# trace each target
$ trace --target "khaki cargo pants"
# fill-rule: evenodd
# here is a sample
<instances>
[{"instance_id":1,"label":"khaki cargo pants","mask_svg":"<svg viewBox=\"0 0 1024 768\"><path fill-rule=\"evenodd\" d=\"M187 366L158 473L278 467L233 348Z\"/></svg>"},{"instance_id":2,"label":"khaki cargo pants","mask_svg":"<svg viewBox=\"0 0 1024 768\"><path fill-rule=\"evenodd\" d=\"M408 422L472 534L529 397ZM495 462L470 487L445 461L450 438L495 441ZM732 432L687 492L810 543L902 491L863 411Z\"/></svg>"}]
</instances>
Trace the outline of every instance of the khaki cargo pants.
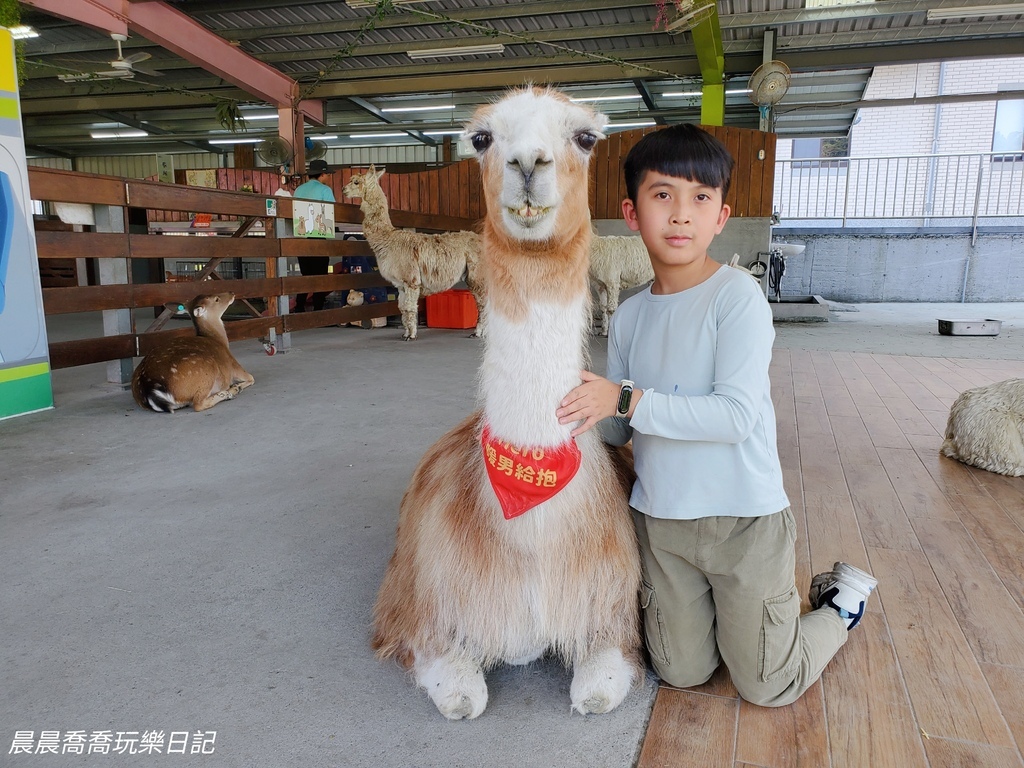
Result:
<instances>
[{"instance_id":1,"label":"khaki cargo pants","mask_svg":"<svg viewBox=\"0 0 1024 768\"><path fill-rule=\"evenodd\" d=\"M653 518L633 510L643 560L642 600L646 640L654 669L666 684L686 688L706 682L723 661L742 699L763 706L782 706L797 700L818 678L826 665L847 639L846 625L835 611L826 607L800 617L800 596L794 582L796 529L792 511L788 508L764 517L711 517L695 520L670 520Z\"/></svg>"}]
</instances>

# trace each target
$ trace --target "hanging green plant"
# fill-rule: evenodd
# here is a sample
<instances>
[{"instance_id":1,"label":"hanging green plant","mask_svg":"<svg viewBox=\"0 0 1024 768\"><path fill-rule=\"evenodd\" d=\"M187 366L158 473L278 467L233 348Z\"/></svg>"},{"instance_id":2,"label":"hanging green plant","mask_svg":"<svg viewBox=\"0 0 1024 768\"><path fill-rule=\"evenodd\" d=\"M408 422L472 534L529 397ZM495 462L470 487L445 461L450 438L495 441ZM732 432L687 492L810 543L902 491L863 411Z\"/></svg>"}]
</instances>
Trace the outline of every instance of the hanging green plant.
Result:
<instances>
[{"instance_id":1,"label":"hanging green plant","mask_svg":"<svg viewBox=\"0 0 1024 768\"><path fill-rule=\"evenodd\" d=\"M0 26L11 28L21 24L21 9L17 0L0 0ZM24 84L25 80L24 63L24 42L20 40L15 40L14 44L17 78L19 86Z\"/></svg>"},{"instance_id":2,"label":"hanging green plant","mask_svg":"<svg viewBox=\"0 0 1024 768\"><path fill-rule=\"evenodd\" d=\"M238 102L235 100L224 99L217 102L215 109L216 113L216 118L222 127L234 133L247 131L247 127L244 116L242 114Z\"/></svg>"}]
</instances>

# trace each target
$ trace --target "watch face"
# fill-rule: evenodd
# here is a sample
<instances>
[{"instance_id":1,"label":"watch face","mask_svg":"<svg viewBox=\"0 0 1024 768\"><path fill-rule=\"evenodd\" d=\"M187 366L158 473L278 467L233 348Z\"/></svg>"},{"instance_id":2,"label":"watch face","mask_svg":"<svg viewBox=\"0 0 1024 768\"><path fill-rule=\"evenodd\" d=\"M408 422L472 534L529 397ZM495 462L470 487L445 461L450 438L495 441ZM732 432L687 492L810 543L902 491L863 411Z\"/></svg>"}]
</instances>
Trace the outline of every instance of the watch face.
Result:
<instances>
[{"instance_id":1,"label":"watch face","mask_svg":"<svg viewBox=\"0 0 1024 768\"><path fill-rule=\"evenodd\" d=\"M624 415L628 413L632 394L633 391L631 387L622 387L620 391L619 398L617 405L617 413Z\"/></svg>"}]
</instances>

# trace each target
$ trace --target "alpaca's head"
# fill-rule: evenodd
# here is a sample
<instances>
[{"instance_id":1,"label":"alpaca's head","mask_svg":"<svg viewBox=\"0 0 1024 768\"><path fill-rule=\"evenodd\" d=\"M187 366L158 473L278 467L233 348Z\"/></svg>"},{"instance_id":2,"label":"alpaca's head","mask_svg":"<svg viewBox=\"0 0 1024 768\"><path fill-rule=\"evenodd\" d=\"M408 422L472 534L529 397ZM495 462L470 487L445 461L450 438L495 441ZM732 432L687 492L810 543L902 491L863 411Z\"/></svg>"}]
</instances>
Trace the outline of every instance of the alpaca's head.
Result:
<instances>
[{"instance_id":1,"label":"alpaca's head","mask_svg":"<svg viewBox=\"0 0 1024 768\"><path fill-rule=\"evenodd\" d=\"M573 102L562 93L549 89L525 88L513 92L496 103L480 108L466 127L464 137L471 142L481 167L490 224L515 241L545 241L560 233L575 233L581 225L589 225L587 172L591 153L599 139L603 138L604 116Z\"/></svg>"},{"instance_id":2,"label":"alpaca's head","mask_svg":"<svg viewBox=\"0 0 1024 768\"><path fill-rule=\"evenodd\" d=\"M374 187L379 188L379 180L385 172L383 168L379 171L371 164L367 172L363 174L354 174L350 179L343 189L343 193L346 197L355 198L365 198L367 189Z\"/></svg>"}]
</instances>

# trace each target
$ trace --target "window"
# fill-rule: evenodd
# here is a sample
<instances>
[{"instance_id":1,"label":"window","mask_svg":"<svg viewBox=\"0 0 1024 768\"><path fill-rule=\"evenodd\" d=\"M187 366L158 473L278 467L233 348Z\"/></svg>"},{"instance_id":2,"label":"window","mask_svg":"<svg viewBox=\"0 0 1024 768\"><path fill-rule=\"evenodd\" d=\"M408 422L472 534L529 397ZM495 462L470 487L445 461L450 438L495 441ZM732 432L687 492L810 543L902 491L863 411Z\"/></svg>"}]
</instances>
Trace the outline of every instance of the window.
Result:
<instances>
[{"instance_id":1,"label":"window","mask_svg":"<svg viewBox=\"0 0 1024 768\"><path fill-rule=\"evenodd\" d=\"M837 137L821 139L793 139L792 144L793 168L844 168L848 166L849 142L848 137Z\"/></svg>"},{"instance_id":2,"label":"window","mask_svg":"<svg viewBox=\"0 0 1024 768\"><path fill-rule=\"evenodd\" d=\"M1010 153L993 157L994 161L1019 159L1024 148L1024 100L1001 100L997 101L992 146L992 151Z\"/></svg>"}]
</instances>

